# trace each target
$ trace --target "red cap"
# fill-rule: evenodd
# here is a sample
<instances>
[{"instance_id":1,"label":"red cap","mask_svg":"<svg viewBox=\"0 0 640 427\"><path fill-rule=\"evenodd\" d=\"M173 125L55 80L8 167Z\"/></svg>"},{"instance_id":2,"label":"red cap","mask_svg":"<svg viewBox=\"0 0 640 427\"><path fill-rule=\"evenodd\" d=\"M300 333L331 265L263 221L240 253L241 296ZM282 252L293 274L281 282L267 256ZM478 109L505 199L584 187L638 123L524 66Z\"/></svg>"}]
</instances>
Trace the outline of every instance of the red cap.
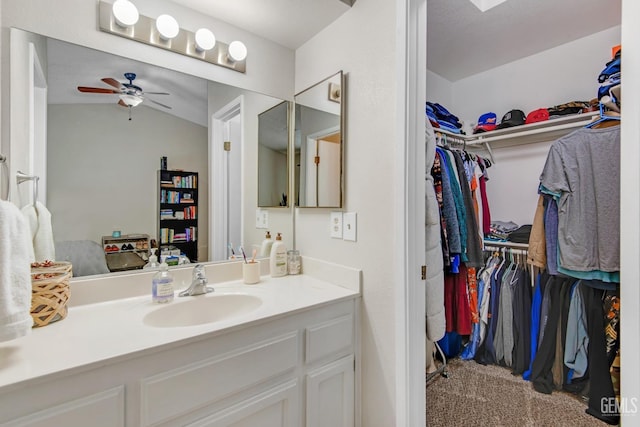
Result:
<instances>
[{"instance_id":1,"label":"red cap","mask_svg":"<svg viewBox=\"0 0 640 427\"><path fill-rule=\"evenodd\" d=\"M542 108L533 111L528 114L526 118L525 123L526 124L534 123L548 120L549 118L549 113L547 109L546 108Z\"/></svg>"}]
</instances>

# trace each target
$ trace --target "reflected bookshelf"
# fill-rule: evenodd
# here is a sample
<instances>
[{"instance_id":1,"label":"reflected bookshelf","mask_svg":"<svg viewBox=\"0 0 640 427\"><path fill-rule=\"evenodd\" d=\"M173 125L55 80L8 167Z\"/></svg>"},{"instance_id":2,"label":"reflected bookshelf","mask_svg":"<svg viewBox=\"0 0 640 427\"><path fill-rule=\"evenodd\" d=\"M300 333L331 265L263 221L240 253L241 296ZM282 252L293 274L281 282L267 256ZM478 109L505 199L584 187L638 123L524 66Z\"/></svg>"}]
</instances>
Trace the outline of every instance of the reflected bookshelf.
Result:
<instances>
[{"instance_id":1,"label":"reflected bookshelf","mask_svg":"<svg viewBox=\"0 0 640 427\"><path fill-rule=\"evenodd\" d=\"M178 170L158 170L158 216L157 239L160 249L173 247L178 249L193 262L198 260L197 240L198 236L198 173Z\"/></svg>"}]
</instances>

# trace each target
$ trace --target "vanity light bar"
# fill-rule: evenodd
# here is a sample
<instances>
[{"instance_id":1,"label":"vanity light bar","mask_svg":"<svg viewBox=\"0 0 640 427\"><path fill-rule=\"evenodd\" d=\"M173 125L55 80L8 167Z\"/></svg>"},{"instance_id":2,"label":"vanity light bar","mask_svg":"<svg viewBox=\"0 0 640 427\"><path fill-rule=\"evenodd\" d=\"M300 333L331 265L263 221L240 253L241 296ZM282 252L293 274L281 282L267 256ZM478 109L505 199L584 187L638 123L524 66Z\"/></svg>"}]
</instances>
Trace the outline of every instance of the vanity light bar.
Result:
<instances>
[{"instance_id":1,"label":"vanity light bar","mask_svg":"<svg viewBox=\"0 0 640 427\"><path fill-rule=\"evenodd\" d=\"M213 39L214 46L209 50L202 49L200 45L196 43L196 33L180 28L176 36L168 39L160 34L156 25L156 20L140 14L136 23L126 27L120 24L112 12L112 4L105 1L100 1L99 8L99 27L102 31L164 49L237 71L242 73L246 73L246 47L240 42L231 42L241 44L244 51L244 57L236 55L234 51L235 58L231 54L228 44Z\"/></svg>"}]
</instances>

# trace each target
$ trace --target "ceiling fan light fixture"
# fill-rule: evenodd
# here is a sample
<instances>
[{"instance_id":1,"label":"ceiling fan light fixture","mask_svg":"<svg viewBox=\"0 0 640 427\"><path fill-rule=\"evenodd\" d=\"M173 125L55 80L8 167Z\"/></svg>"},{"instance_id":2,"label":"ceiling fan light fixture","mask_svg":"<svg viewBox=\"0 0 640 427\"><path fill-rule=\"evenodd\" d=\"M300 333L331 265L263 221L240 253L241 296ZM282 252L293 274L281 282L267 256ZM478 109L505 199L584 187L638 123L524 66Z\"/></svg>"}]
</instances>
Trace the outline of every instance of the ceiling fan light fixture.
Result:
<instances>
[{"instance_id":1,"label":"ceiling fan light fixture","mask_svg":"<svg viewBox=\"0 0 640 427\"><path fill-rule=\"evenodd\" d=\"M161 38L165 40L170 40L177 36L180 30L179 25L175 18L170 15L166 14L161 14L156 20L156 28L159 33Z\"/></svg>"},{"instance_id":2,"label":"ceiling fan light fixture","mask_svg":"<svg viewBox=\"0 0 640 427\"><path fill-rule=\"evenodd\" d=\"M469 0L482 12L486 12L486 11L495 7L505 2L507 0Z\"/></svg>"},{"instance_id":3,"label":"ceiling fan light fixture","mask_svg":"<svg viewBox=\"0 0 640 427\"><path fill-rule=\"evenodd\" d=\"M135 107L140 104L143 100L142 97L134 95L126 94L120 94L119 96L120 100L130 107Z\"/></svg>"},{"instance_id":4,"label":"ceiling fan light fixture","mask_svg":"<svg viewBox=\"0 0 640 427\"><path fill-rule=\"evenodd\" d=\"M229 46L228 51L230 58L234 61L243 61L247 56L247 49L243 42L237 41L232 41Z\"/></svg>"},{"instance_id":5,"label":"ceiling fan light fixture","mask_svg":"<svg viewBox=\"0 0 640 427\"><path fill-rule=\"evenodd\" d=\"M206 51L213 49L216 43L216 38L212 31L208 29L204 28L199 28L195 33L195 42L197 50Z\"/></svg>"},{"instance_id":6,"label":"ceiling fan light fixture","mask_svg":"<svg viewBox=\"0 0 640 427\"><path fill-rule=\"evenodd\" d=\"M113 4L112 8L112 12L115 19L116 23L122 27L126 28L134 25L138 22L139 18L139 13L135 5L128 0L116 0Z\"/></svg>"}]
</instances>

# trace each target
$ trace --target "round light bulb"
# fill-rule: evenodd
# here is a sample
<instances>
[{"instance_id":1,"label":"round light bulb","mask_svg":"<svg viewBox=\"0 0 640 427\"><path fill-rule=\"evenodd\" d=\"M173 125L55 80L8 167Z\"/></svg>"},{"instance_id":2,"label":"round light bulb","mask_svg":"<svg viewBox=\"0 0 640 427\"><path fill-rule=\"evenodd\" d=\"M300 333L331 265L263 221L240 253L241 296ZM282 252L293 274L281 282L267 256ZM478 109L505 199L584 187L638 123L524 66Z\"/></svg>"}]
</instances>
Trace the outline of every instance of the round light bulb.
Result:
<instances>
[{"instance_id":1,"label":"round light bulb","mask_svg":"<svg viewBox=\"0 0 640 427\"><path fill-rule=\"evenodd\" d=\"M228 50L229 54L234 61L240 61L244 60L247 56L247 48L242 42L238 41L234 41L230 43Z\"/></svg>"},{"instance_id":2,"label":"round light bulb","mask_svg":"<svg viewBox=\"0 0 640 427\"><path fill-rule=\"evenodd\" d=\"M164 14L159 16L156 20L156 27L162 38L166 40L172 39L178 35L180 29L178 23L175 18L167 14Z\"/></svg>"},{"instance_id":3,"label":"round light bulb","mask_svg":"<svg viewBox=\"0 0 640 427\"><path fill-rule=\"evenodd\" d=\"M112 12L117 24L125 28L134 25L138 22L139 16L139 12L134 4L127 0L116 0L112 6Z\"/></svg>"},{"instance_id":4,"label":"round light bulb","mask_svg":"<svg viewBox=\"0 0 640 427\"><path fill-rule=\"evenodd\" d=\"M195 35L195 39L196 47L201 50L206 51L213 49L216 43L216 39L214 34L209 30L205 28L201 28L196 31Z\"/></svg>"}]
</instances>

